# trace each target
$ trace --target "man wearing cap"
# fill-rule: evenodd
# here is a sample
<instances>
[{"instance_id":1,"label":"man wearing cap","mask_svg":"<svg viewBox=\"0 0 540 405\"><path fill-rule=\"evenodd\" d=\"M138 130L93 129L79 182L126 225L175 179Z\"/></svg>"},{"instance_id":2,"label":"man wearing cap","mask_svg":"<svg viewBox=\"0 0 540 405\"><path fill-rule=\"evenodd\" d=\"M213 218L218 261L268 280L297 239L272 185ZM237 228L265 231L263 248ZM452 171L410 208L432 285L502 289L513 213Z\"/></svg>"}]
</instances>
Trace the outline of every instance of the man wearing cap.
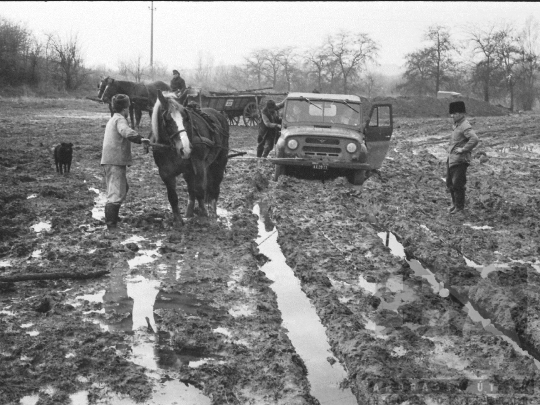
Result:
<instances>
[{"instance_id":1,"label":"man wearing cap","mask_svg":"<svg viewBox=\"0 0 540 405\"><path fill-rule=\"evenodd\" d=\"M127 167L132 164L131 147L131 142L139 144L144 143L149 146L149 139L144 138L134 130L130 128L127 119L130 100L128 96L123 94L117 94L112 98L111 103L114 114L107 123L104 136L102 154L101 164L104 170L106 184L107 200L105 207L105 219L107 228L110 232L114 232L117 227L119 209L122 203L125 199L129 188L126 175Z\"/></svg>"},{"instance_id":2,"label":"man wearing cap","mask_svg":"<svg viewBox=\"0 0 540 405\"><path fill-rule=\"evenodd\" d=\"M464 211L465 199L466 172L471 160L471 151L478 143L478 138L469 122L465 119L466 110L464 101L456 101L449 104L449 113L453 120L453 130L448 151L446 184L452 199L452 205L448 210L450 214L456 214Z\"/></svg>"},{"instance_id":3,"label":"man wearing cap","mask_svg":"<svg viewBox=\"0 0 540 405\"><path fill-rule=\"evenodd\" d=\"M268 100L265 107L261 112L262 119L259 123L259 129L257 143L257 157L261 157L266 158L270 152L274 147L278 133L278 131L281 127L281 120L278 115L277 110L281 109L284 105L284 101L280 103L276 104L274 100Z\"/></svg>"},{"instance_id":4,"label":"man wearing cap","mask_svg":"<svg viewBox=\"0 0 540 405\"><path fill-rule=\"evenodd\" d=\"M170 83L171 90L176 93L181 95L186 88L186 85L184 79L182 78L177 70L173 70L173 78Z\"/></svg>"}]
</instances>

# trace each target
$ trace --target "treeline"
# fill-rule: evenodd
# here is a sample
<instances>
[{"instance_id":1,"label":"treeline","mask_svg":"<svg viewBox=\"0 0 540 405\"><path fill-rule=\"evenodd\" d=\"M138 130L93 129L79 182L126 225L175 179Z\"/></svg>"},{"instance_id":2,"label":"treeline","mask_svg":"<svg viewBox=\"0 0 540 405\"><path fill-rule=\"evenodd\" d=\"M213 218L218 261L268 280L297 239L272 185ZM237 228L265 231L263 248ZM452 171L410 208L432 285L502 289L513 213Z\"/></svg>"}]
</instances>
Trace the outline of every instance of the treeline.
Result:
<instances>
[{"instance_id":1,"label":"treeline","mask_svg":"<svg viewBox=\"0 0 540 405\"><path fill-rule=\"evenodd\" d=\"M104 66L86 67L77 36L62 38L56 34L46 34L45 40L39 41L24 27L0 17L0 86L30 86L35 89L55 89L59 91L94 90L101 75L108 75L120 79L136 81L162 80L168 82L173 68L179 69L189 85L217 91L231 91L258 88L271 88L278 92L319 90L328 93L352 93L367 97L408 95L417 96L435 96L439 90L454 91L489 102L503 104L512 109L530 110L538 99L540 66L539 25L531 16L520 29L507 24L494 24L480 28L476 26L457 34L444 26L430 26L419 41L423 45L405 56L404 74L391 76L380 73L379 58L380 46L369 34L341 31L326 37L319 45L309 49L299 49L291 46L255 49L245 56L243 63L235 66L215 66L211 53L199 53L194 69L188 70L178 66L169 67L156 61L151 68L140 54L129 61L120 61L114 72Z\"/></svg>"},{"instance_id":2,"label":"treeline","mask_svg":"<svg viewBox=\"0 0 540 405\"><path fill-rule=\"evenodd\" d=\"M45 91L52 89L60 91L73 91L89 83L89 78L93 71L85 66L80 44L76 35L72 35L66 38L62 38L56 33L45 34L45 40L40 41L26 28L20 24L14 23L0 17L0 84L3 88L10 87L16 87L24 85Z\"/></svg>"}]
</instances>

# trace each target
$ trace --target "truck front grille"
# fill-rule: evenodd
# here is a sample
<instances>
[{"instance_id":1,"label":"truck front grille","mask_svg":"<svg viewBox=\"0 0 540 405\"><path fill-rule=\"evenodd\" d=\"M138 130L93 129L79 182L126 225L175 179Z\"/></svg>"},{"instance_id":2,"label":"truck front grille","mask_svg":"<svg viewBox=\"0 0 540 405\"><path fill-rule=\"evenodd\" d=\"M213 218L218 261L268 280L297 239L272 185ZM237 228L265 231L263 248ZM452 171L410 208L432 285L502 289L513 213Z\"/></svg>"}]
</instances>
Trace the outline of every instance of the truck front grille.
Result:
<instances>
[{"instance_id":1,"label":"truck front grille","mask_svg":"<svg viewBox=\"0 0 540 405\"><path fill-rule=\"evenodd\" d=\"M339 156L341 152L340 148L327 147L315 146L304 146L302 150L306 155L315 156Z\"/></svg>"},{"instance_id":2,"label":"truck front grille","mask_svg":"<svg viewBox=\"0 0 540 405\"><path fill-rule=\"evenodd\" d=\"M320 145L339 145L340 141L339 139L325 138L306 138L305 143L312 143Z\"/></svg>"}]
</instances>

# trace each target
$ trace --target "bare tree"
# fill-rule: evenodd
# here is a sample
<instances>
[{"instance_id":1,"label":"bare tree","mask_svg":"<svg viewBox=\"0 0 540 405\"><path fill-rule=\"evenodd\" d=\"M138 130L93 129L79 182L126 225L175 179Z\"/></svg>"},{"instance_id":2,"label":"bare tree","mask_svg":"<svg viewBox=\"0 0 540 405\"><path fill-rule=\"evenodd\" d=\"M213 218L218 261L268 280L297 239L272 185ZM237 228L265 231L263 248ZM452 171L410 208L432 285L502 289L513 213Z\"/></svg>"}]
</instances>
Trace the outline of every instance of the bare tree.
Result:
<instances>
[{"instance_id":1,"label":"bare tree","mask_svg":"<svg viewBox=\"0 0 540 405\"><path fill-rule=\"evenodd\" d=\"M246 67L248 72L256 77L258 86L260 89L262 86L262 81L264 68L266 59L265 58L265 51L261 49L250 52L252 53L246 58L245 57Z\"/></svg>"},{"instance_id":2,"label":"bare tree","mask_svg":"<svg viewBox=\"0 0 540 405\"><path fill-rule=\"evenodd\" d=\"M497 54L496 27L492 25L485 30L473 28L469 31L469 40L473 45L473 52L483 58L476 65L475 73L473 77L482 83L483 95L484 101L489 102L490 98L490 89L495 71L499 68L499 64Z\"/></svg>"},{"instance_id":3,"label":"bare tree","mask_svg":"<svg viewBox=\"0 0 540 405\"><path fill-rule=\"evenodd\" d=\"M275 88L277 84L278 74L281 68L282 49L267 49L263 51L263 57L264 61L263 70L263 74L266 78L266 79L272 83L272 87Z\"/></svg>"},{"instance_id":4,"label":"bare tree","mask_svg":"<svg viewBox=\"0 0 540 405\"><path fill-rule=\"evenodd\" d=\"M65 90L73 90L79 87L83 82L85 78L89 73L84 67L83 62L81 47L76 34L72 34L63 41L58 34L50 33L47 36L47 43L51 53L51 61L55 64L56 68L54 74L57 80L61 81Z\"/></svg>"},{"instance_id":5,"label":"bare tree","mask_svg":"<svg viewBox=\"0 0 540 405\"><path fill-rule=\"evenodd\" d=\"M296 66L297 62L297 58L298 56L295 51L294 47L287 47L280 50L280 56L279 60L283 69L283 73L287 84L287 91L290 92L291 90L291 83L295 75L298 70Z\"/></svg>"},{"instance_id":6,"label":"bare tree","mask_svg":"<svg viewBox=\"0 0 540 405\"><path fill-rule=\"evenodd\" d=\"M25 81L26 56L31 43L31 36L28 30L21 25L9 21L0 17L0 80L10 84L19 84Z\"/></svg>"},{"instance_id":7,"label":"bare tree","mask_svg":"<svg viewBox=\"0 0 540 405\"><path fill-rule=\"evenodd\" d=\"M207 86L211 83L214 62L214 58L208 53L205 58L202 53L203 52L198 52L197 66L195 70L195 76L194 78L197 85L202 86Z\"/></svg>"},{"instance_id":8,"label":"bare tree","mask_svg":"<svg viewBox=\"0 0 540 405\"><path fill-rule=\"evenodd\" d=\"M361 71L365 66L368 61L375 61L379 48L375 41L370 38L368 34L362 33L353 34L347 31L342 31L337 34L328 37L326 43L329 53L339 66L340 70L343 87L343 91L346 95L349 89L348 84L353 77L358 76Z\"/></svg>"},{"instance_id":9,"label":"bare tree","mask_svg":"<svg viewBox=\"0 0 540 405\"><path fill-rule=\"evenodd\" d=\"M435 81L435 87L434 91L436 96L441 87L441 83L448 77L448 72L454 67L455 63L452 59L451 54L452 51L456 50L456 46L452 43L449 30L445 27L436 25L428 28L425 38L432 42L429 48L433 50L432 54L434 58L433 69L432 75Z\"/></svg>"},{"instance_id":10,"label":"bare tree","mask_svg":"<svg viewBox=\"0 0 540 405\"><path fill-rule=\"evenodd\" d=\"M319 47L310 49L304 54L304 65L309 69L308 73L315 76L316 87L319 91L323 91L323 85L326 80L326 75L328 70L329 60L329 55L325 51L324 45L323 47Z\"/></svg>"},{"instance_id":11,"label":"bare tree","mask_svg":"<svg viewBox=\"0 0 540 405\"><path fill-rule=\"evenodd\" d=\"M146 66L143 61L143 55L139 54L126 64L125 69L129 76L133 77L134 81L138 83L142 81L144 77L149 77L149 66Z\"/></svg>"},{"instance_id":12,"label":"bare tree","mask_svg":"<svg viewBox=\"0 0 540 405\"><path fill-rule=\"evenodd\" d=\"M537 83L538 75L540 71L540 47L539 43L540 29L540 24L531 16L526 21L525 26L521 32L520 37L520 59L518 67L518 75L520 78L517 88L518 92L517 96L524 110L532 110L533 105L538 93Z\"/></svg>"},{"instance_id":13,"label":"bare tree","mask_svg":"<svg viewBox=\"0 0 540 405\"><path fill-rule=\"evenodd\" d=\"M434 53L433 49L425 48L418 51L410 53L405 56L406 60L406 69L403 77L405 82L397 86L397 89L404 92L405 94L410 93L421 96L433 93L433 89L430 84L432 76L433 68Z\"/></svg>"},{"instance_id":14,"label":"bare tree","mask_svg":"<svg viewBox=\"0 0 540 405\"><path fill-rule=\"evenodd\" d=\"M500 65L504 72L504 79L508 93L510 97L510 110L514 111L514 88L518 78L518 67L520 55L519 38L515 35L514 30L511 26L506 26L497 31L494 36L497 45L496 48L496 54Z\"/></svg>"}]
</instances>

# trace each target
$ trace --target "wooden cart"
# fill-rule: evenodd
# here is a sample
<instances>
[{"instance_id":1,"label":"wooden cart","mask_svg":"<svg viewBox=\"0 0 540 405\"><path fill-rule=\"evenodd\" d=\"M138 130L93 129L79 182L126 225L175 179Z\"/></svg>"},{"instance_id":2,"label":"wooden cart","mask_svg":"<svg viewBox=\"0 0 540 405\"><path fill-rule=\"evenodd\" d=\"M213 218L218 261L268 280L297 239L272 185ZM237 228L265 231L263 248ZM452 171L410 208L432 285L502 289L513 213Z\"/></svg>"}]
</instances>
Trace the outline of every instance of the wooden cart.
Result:
<instances>
[{"instance_id":1,"label":"wooden cart","mask_svg":"<svg viewBox=\"0 0 540 405\"><path fill-rule=\"evenodd\" d=\"M259 124L260 120L260 111L262 108L262 101L265 96L285 95L285 93L262 93L261 90L271 89L269 88L248 90L228 93L224 92L204 92L197 88L192 88L189 97L200 104L204 108L212 108L220 112L226 116L230 125L239 125L241 117L245 126L255 126Z\"/></svg>"}]
</instances>

